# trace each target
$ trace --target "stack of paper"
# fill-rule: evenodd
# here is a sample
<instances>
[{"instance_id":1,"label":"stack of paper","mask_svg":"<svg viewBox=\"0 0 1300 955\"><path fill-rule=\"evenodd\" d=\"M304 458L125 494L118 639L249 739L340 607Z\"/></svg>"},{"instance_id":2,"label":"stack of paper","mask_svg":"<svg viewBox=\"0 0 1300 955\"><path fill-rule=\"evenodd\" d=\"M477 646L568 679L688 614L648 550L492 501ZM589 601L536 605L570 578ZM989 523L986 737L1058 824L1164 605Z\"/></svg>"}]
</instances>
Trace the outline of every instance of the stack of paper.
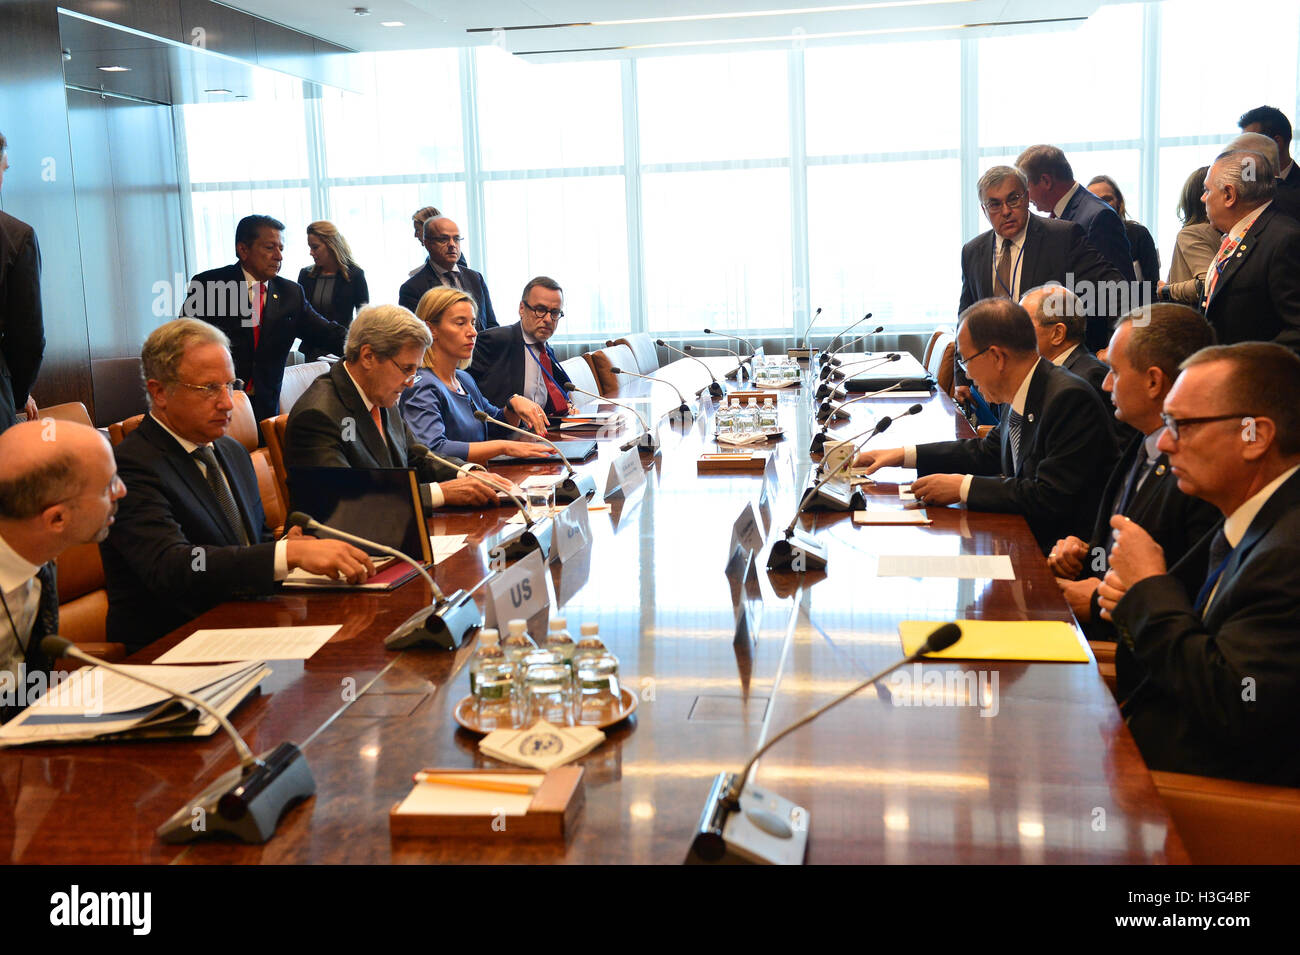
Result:
<instances>
[{"instance_id":1,"label":"stack of paper","mask_svg":"<svg viewBox=\"0 0 1300 955\"><path fill-rule=\"evenodd\" d=\"M485 736L479 743L481 752L502 761L547 771L577 759L594 749L605 739L605 734L592 726L559 727L541 720L528 729L498 730Z\"/></svg>"},{"instance_id":2,"label":"stack of paper","mask_svg":"<svg viewBox=\"0 0 1300 955\"><path fill-rule=\"evenodd\" d=\"M113 738L141 738L212 735L219 728L219 721L189 703L101 667L79 668L0 729L0 746ZM119 665L120 669L199 698L225 717L271 672L262 661L212 666Z\"/></svg>"}]
</instances>

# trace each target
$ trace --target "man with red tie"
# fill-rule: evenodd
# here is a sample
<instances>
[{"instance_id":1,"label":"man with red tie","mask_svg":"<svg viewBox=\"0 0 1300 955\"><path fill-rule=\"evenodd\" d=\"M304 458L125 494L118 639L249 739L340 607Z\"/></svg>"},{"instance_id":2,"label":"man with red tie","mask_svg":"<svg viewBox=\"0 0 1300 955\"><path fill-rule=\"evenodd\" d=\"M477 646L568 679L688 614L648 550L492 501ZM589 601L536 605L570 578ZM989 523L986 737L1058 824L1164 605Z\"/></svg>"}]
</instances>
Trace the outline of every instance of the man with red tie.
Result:
<instances>
[{"instance_id":1,"label":"man with red tie","mask_svg":"<svg viewBox=\"0 0 1300 955\"><path fill-rule=\"evenodd\" d=\"M284 224L269 216L253 215L242 218L236 229L235 244L238 263L198 274L191 280L180 317L199 318L221 329L228 336L237 378L244 380L257 420L279 414L279 398L286 360L295 338L323 353L342 354L348 328L329 321L313 309L299 283L279 276L282 261Z\"/></svg>"},{"instance_id":2,"label":"man with red tie","mask_svg":"<svg viewBox=\"0 0 1300 955\"><path fill-rule=\"evenodd\" d=\"M469 371L485 397L494 404L503 405L516 393L538 403L551 416L568 414L572 409L565 386L571 382L548 343L563 315L563 290L553 279L539 275L528 282L521 297L518 323L486 329L478 337Z\"/></svg>"}]
</instances>

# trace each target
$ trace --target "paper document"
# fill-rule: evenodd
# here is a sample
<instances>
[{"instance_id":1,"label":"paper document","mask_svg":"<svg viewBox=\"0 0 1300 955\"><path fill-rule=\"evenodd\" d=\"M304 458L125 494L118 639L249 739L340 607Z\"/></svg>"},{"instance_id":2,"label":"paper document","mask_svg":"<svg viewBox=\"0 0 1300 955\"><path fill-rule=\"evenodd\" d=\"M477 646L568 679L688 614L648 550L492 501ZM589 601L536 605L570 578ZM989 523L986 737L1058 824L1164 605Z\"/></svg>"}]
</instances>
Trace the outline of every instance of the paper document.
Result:
<instances>
[{"instance_id":1,"label":"paper document","mask_svg":"<svg viewBox=\"0 0 1300 955\"><path fill-rule=\"evenodd\" d=\"M304 660L309 658L326 642L341 629L341 625L261 628L207 629L197 631L158 659L159 664L268 660Z\"/></svg>"},{"instance_id":2,"label":"paper document","mask_svg":"<svg viewBox=\"0 0 1300 955\"><path fill-rule=\"evenodd\" d=\"M899 496L902 501L915 501L915 497L911 489L911 485L899 485Z\"/></svg>"},{"instance_id":3,"label":"paper document","mask_svg":"<svg viewBox=\"0 0 1300 955\"><path fill-rule=\"evenodd\" d=\"M411 792L396 810L400 814L429 815L480 815L491 816L503 813L508 816L526 815L535 794L514 794L447 786L422 781L415 785ZM463 778L479 782L493 782L538 785L542 777L534 773L473 773L463 774ZM455 772L442 775L456 776Z\"/></svg>"},{"instance_id":4,"label":"paper document","mask_svg":"<svg viewBox=\"0 0 1300 955\"><path fill-rule=\"evenodd\" d=\"M928 525L932 523L924 509L916 510L871 510L855 510L854 517L854 523L860 525Z\"/></svg>"},{"instance_id":5,"label":"paper document","mask_svg":"<svg viewBox=\"0 0 1300 955\"><path fill-rule=\"evenodd\" d=\"M963 636L948 649L926 656L932 658L1066 662L1087 663L1089 656L1074 625L1061 621L1015 621L957 620ZM903 621L898 626L905 654L915 651L939 624L933 621Z\"/></svg>"},{"instance_id":6,"label":"paper document","mask_svg":"<svg viewBox=\"0 0 1300 955\"><path fill-rule=\"evenodd\" d=\"M440 563L463 548L467 539L467 535L431 535L430 540L432 557L435 563Z\"/></svg>"},{"instance_id":7,"label":"paper document","mask_svg":"<svg viewBox=\"0 0 1300 955\"><path fill-rule=\"evenodd\" d=\"M909 577L922 578L937 577L1008 580L1015 579L1010 557L1006 555L969 555L947 556L911 555L880 555L878 563L877 575L883 577Z\"/></svg>"}]
</instances>

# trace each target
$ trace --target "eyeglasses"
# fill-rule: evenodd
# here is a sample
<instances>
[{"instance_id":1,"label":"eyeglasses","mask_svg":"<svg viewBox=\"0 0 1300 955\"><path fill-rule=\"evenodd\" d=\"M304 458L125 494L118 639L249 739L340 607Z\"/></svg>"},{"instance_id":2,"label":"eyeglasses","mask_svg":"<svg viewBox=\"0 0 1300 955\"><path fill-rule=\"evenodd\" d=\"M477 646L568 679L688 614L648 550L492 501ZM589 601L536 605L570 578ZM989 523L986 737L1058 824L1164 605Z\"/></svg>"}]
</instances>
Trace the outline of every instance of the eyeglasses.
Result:
<instances>
[{"instance_id":1,"label":"eyeglasses","mask_svg":"<svg viewBox=\"0 0 1300 955\"><path fill-rule=\"evenodd\" d=\"M1019 208L1024 204L1026 197L1024 194L1016 192L1006 197L1005 201L998 199L991 199L982 204L988 213L996 215L1002 211L1004 207L1010 209L1015 209Z\"/></svg>"},{"instance_id":2,"label":"eyeglasses","mask_svg":"<svg viewBox=\"0 0 1300 955\"><path fill-rule=\"evenodd\" d=\"M968 358L964 358L959 355L955 355L955 360L958 366L966 373L968 364L976 358L988 351L988 350L994 346L990 345L976 353Z\"/></svg>"},{"instance_id":3,"label":"eyeglasses","mask_svg":"<svg viewBox=\"0 0 1300 955\"><path fill-rule=\"evenodd\" d=\"M243 380L234 379L224 383L216 383L205 385L198 385L185 382L175 382L182 386L202 393L206 399L212 401L219 400L227 391L232 394L237 391L242 391L245 384Z\"/></svg>"},{"instance_id":4,"label":"eyeglasses","mask_svg":"<svg viewBox=\"0 0 1300 955\"><path fill-rule=\"evenodd\" d=\"M464 242L464 237L460 235L446 235L436 234L431 236L427 236L427 239L435 244L440 246L452 243L458 246Z\"/></svg>"},{"instance_id":5,"label":"eyeglasses","mask_svg":"<svg viewBox=\"0 0 1300 955\"><path fill-rule=\"evenodd\" d=\"M1238 413L1215 416L1184 418L1176 418L1164 412L1161 417L1170 438L1176 442L1180 439L1180 432L1183 427L1199 424L1231 420L1246 419L1253 416L1243 413Z\"/></svg>"},{"instance_id":6,"label":"eyeglasses","mask_svg":"<svg viewBox=\"0 0 1300 955\"><path fill-rule=\"evenodd\" d=\"M388 359L403 375L403 381L412 381L417 375L419 371L419 365L415 364L407 366L400 365L393 358Z\"/></svg>"},{"instance_id":7,"label":"eyeglasses","mask_svg":"<svg viewBox=\"0 0 1300 955\"><path fill-rule=\"evenodd\" d=\"M524 302L523 306L533 312L538 319L544 318L548 315L557 321L563 317L565 313L562 309L549 309L543 305L535 305Z\"/></svg>"}]
</instances>

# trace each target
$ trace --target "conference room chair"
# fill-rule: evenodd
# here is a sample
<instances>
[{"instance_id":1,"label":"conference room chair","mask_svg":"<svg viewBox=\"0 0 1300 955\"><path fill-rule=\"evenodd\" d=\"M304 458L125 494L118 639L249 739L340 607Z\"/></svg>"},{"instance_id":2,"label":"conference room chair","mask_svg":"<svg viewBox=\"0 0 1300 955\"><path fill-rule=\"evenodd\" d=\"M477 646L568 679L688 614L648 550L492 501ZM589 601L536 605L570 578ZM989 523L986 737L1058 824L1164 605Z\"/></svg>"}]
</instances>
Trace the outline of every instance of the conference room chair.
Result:
<instances>
[{"instance_id":1,"label":"conference room chair","mask_svg":"<svg viewBox=\"0 0 1300 955\"><path fill-rule=\"evenodd\" d=\"M108 605L103 567L98 543L86 543L67 548L56 560L56 581L59 603L59 634L76 644L83 652L113 662L122 660L126 656L124 644L106 642L106 616ZM55 664L56 669L73 669L81 665L78 661L64 658Z\"/></svg>"},{"instance_id":2,"label":"conference room chair","mask_svg":"<svg viewBox=\"0 0 1300 955\"><path fill-rule=\"evenodd\" d=\"M138 427L143 419L143 414L137 414L128 418L108 424L108 430L111 444L115 446L119 444Z\"/></svg>"},{"instance_id":3,"label":"conference room chair","mask_svg":"<svg viewBox=\"0 0 1300 955\"><path fill-rule=\"evenodd\" d=\"M634 333L627 336L606 342L606 348L618 345L625 345L631 350L636 361L637 369L641 374L651 374L660 367L660 363L656 344L653 338L647 333Z\"/></svg>"},{"instance_id":4,"label":"conference room chair","mask_svg":"<svg viewBox=\"0 0 1300 955\"><path fill-rule=\"evenodd\" d=\"M38 413L40 419L48 418L82 424L90 427L94 426L91 417L84 404L78 401L73 401L39 408Z\"/></svg>"},{"instance_id":5,"label":"conference room chair","mask_svg":"<svg viewBox=\"0 0 1300 955\"><path fill-rule=\"evenodd\" d=\"M923 366L928 367L935 343L940 339L945 332L945 328L937 328L930 335L924 347L921 363Z\"/></svg>"},{"instance_id":6,"label":"conference room chair","mask_svg":"<svg viewBox=\"0 0 1300 955\"><path fill-rule=\"evenodd\" d=\"M279 414L288 414L297 400L316 378L330 370L330 363L325 361L315 361L302 364L286 366L280 394Z\"/></svg>"},{"instance_id":7,"label":"conference room chair","mask_svg":"<svg viewBox=\"0 0 1300 955\"><path fill-rule=\"evenodd\" d=\"M616 395L622 382L637 380L626 376L615 376L611 369L615 367L635 372L641 371L630 348L626 345L615 345L585 354L598 385L599 393L603 396Z\"/></svg>"},{"instance_id":8,"label":"conference room chair","mask_svg":"<svg viewBox=\"0 0 1300 955\"><path fill-rule=\"evenodd\" d=\"M102 427L147 411L147 402L139 356L126 358L96 359L91 362L91 373L95 424Z\"/></svg>"},{"instance_id":9,"label":"conference room chair","mask_svg":"<svg viewBox=\"0 0 1300 955\"><path fill-rule=\"evenodd\" d=\"M259 431L248 396L243 392L235 392L230 425L226 435L238 441L249 453L256 476L267 525L279 536L286 516L286 506L280 492L279 484L268 448L259 447Z\"/></svg>"},{"instance_id":10,"label":"conference room chair","mask_svg":"<svg viewBox=\"0 0 1300 955\"><path fill-rule=\"evenodd\" d=\"M1160 771L1152 771L1151 776L1193 864L1210 865L1272 864L1300 864L1300 789Z\"/></svg>"},{"instance_id":11,"label":"conference room chair","mask_svg":"<svg viewBox=\"0 0 1300 955\"><path fill-rule=\"evenodd\" d=\"M930 343L928 357L924 364L927 371L936 382L939 390L951 396L953 392L955 360L955 337L951 332L940 331L935 339Z\"/></svg>"},{"instance_id":12,"label":"conference room chair","mask_svg":"<svg viewBox=\"0 0 1300 955\"><path fill-rule=\"evenodd\" d=\"M262 419L259 424L266 451L269 458L282 504L285 509L289 506L289 497L287 483L287 470L284 463L283 451L288 414L284 413L271 418Z\"/></svg>"},{"instance_id":13,"label":"conference room chair","mask_svg":"<svg viewBox=\"0 0 1300 955\"><path fill-rule=\"evenodd\" d=\"M583 391L592 394L600 394L598 383L590 364L583 354L560 362L561 366L574 384ZM576 396L575 404L581 405L586 399L583 395Z\"/></svg>"}]
</instances>

